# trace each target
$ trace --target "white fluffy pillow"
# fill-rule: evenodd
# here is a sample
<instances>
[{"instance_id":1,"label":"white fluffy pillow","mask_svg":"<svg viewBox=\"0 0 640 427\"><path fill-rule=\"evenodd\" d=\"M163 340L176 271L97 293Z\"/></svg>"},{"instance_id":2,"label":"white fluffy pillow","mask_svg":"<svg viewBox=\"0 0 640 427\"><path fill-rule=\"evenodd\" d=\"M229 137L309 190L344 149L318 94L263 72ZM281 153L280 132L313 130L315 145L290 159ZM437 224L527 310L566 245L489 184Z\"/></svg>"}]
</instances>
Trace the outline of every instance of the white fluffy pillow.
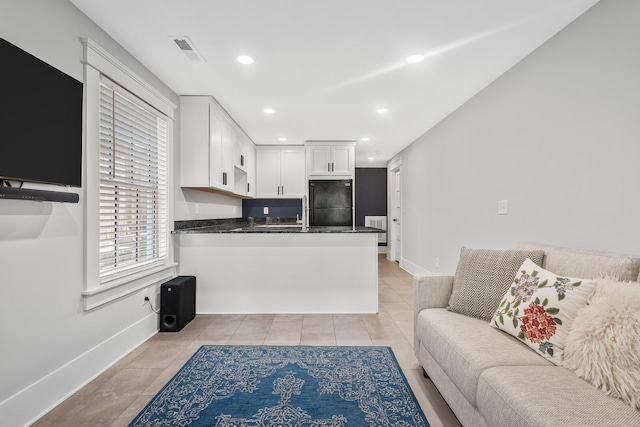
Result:
<instances>
[{"instance_id":1,"label":"white fluffy pillow","mask_svg":"<svg viewBox=\"0 0 640 427\"><path fill-rule=\"evenodd\" d=\"M598 279L598 284L589 304L579 310L565 343L563 366L608 394L623 400L636 409L640 409L640 284L633 282L618 282L610 278Z\"/></svg>"}]
</instances>

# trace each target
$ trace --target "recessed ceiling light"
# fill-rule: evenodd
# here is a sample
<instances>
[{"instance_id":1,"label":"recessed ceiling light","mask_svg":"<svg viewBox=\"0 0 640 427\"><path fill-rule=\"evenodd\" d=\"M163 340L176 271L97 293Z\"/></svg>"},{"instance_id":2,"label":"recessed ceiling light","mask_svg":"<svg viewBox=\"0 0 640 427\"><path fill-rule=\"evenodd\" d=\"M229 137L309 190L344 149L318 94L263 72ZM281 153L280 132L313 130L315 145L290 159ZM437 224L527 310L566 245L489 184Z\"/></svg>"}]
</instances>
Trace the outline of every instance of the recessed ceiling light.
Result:
<instances>
[{"instance_id":1,"label":"recessed ceiling light","mask_svg":"<svg viewBox=\"0 0 640 427\"><path fill-rule=\"evenodd\" d=\"M414 54L416 55L412 55L407 58L407 62L412 63L417 63L423 60L424 58L424 56L419 54Z\"/></svg>"},{"instance_id":2,"label":"recessed ceiling light","mask_svg":"<svg viewBox=\"0 0 640 427\"><path fill-rule=\"evenodd\" d=\"M388 112L388 109L386 108L380 108L376 110L377 112L382 114Z\"/></svg>"},{"instance_id":3,"label":"recessed ceiling light","mask_svg":"<svg viewBox=\"0 0 640 427\"><path fill-rule=\"evenodd\" d=\"M242 55L237 57L237 61L242 64L248 65L253 63L254 61L255 60L251 57L246 55Z\"/></svg>"},{"instance_id":4,"label":"recessed ceiling light","mask_svg":"<svg viewBox=\"0 0 640 427\"><path fill-rule=\"evenodd\" d=\"M368 157L368 160L374 160L374 157Z\"/></svg>"},{"instance_id":5,"label":"recessed ceiling light","mask_svg":"<svg viewBox=\"0 0 640 427\"><path fill-rule=\"evenodd\" d=\"M279 141L283 142L287 141L287 138L285 137L281 137L277 139L279 139Z\"/></svg>"},{"instance_id":6,"label":"recessed ceiling light","mask_svg":"<svg viewBox=\"0 0 640 427\"><path fill-rule=\"evenodd\" d=\"M277 111L275 109L271 108L267 108L263 110L265 112L263 113L269 114L273 114Z\"/></svg>"},{"instance_id":7,"label":"recessed ceiling light","mask_svg":"<svg viewBox=\"0 0 640 427\"><path fill-rule=\"evenodd\" d=\"M363 141L365 141L365 142L370 140L370 138L368 137L364 137L360 139Z\"/></svg>"}]
</instances>

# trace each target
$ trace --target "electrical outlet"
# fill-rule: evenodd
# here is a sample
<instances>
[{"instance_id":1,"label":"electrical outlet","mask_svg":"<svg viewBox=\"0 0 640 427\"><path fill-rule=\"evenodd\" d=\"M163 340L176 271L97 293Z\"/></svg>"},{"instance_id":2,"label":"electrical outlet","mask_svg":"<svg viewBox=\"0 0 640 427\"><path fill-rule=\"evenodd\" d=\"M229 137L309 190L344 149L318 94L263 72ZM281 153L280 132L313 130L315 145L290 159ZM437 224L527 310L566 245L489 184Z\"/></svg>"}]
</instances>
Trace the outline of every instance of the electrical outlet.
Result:
<instances>
[{"instance_id":1,"label":"electrical outlet","mask_svg":"<svg viewBox=\"0 0 640 427\"><path fill-rule=\"evenodd\" d=\"M269 207L265 207L267 206L263 207L263 214L269 214Z\"/></svg>"},{"instance_id":2,"label":"electrical outlet","mask_svg":"<svg viewBox=\"0 0 640 427\"><path fill-rule=\"evenodd\" d=\"M195 215L199 215L200 211L199 203L195 203L194 207L194 211Z\"/></svg>"},{"instance_id":3,"label":"electrical outlet","mask_svg":"<svg viewBox=\"0 0 640 427\"><path fill-rule=\"evenodd\" d=\"M146 303L147 305L147 300L149 300L149 297L148 288L145 288L141 290L141 304L143 307Z\"/></svg>"},{"instance_id":4,"label":"electrical outlet","mask_svg":"<svg viewBox=\"0 0 640 427\"><path fill-rule=\"evenodd\" d=\"M440 262L439 257L436 257L435 260L435 268L439 268L440 266Z\"/></svg>"}]
</instances>

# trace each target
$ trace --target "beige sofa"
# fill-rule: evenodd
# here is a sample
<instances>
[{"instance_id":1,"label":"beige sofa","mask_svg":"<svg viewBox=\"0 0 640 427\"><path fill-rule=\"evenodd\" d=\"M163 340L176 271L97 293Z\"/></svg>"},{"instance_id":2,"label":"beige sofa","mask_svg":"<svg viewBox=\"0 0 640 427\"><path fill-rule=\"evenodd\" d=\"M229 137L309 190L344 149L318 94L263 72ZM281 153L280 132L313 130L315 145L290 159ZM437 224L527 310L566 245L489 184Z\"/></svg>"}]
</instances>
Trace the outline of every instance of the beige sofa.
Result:
<instances>
[{"instance_id":1,"label":"beige sofa","mask_svg":"<svg viewBox=\"0 0 640 427\"><path fill-rule=\"evenodd\" d=\"M609 396L563 367L554 365L514 337L490 326L487 321L452 312L446 309L453 288L454 276L417 276L414 282L414 349L419 362L463 425L468 426L512 427L525 426L599 426L640 426L640 412L621 400ZM636 258L582 251L533 243L520 243L519 249L545 251L543 267L560 275L585 278L595 278L605 275L617 275L621 281L639 281L640 258Z\"/></svg>"}]
</instances>

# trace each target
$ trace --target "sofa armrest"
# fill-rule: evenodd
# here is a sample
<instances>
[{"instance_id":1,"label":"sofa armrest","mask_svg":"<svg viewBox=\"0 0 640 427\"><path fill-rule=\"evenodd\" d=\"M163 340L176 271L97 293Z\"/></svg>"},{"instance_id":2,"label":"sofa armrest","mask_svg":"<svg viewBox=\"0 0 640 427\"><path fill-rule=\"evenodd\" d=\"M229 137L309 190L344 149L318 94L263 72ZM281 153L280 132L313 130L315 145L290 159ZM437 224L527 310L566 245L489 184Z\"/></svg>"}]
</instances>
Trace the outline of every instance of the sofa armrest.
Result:
<instances>
[{"instance_id":1,"label":"sofa armrest","mask_svg":"<svg viewBox=\"0 0 640 427\"><path fill-rule=\"evenodd\" d=\"M454 276L419 275L414 277L414 312L416 315L422 310L428 308L446 308L452 292Z\"/></svg>"},{"instance_id":2,"label":"sofa armrest","mask_svg":"<svg viewBox=\"0 0 640 427\"><path fill-rule=\"evenodd\" d=\"M418 356L419 348L419 341L417 327L417 319L418 315L423 309L434 308L446 308L453 289L453 276L418 275L414 277L413 294L414 314L414 350Z\"/></svg>"}]
</instances>

